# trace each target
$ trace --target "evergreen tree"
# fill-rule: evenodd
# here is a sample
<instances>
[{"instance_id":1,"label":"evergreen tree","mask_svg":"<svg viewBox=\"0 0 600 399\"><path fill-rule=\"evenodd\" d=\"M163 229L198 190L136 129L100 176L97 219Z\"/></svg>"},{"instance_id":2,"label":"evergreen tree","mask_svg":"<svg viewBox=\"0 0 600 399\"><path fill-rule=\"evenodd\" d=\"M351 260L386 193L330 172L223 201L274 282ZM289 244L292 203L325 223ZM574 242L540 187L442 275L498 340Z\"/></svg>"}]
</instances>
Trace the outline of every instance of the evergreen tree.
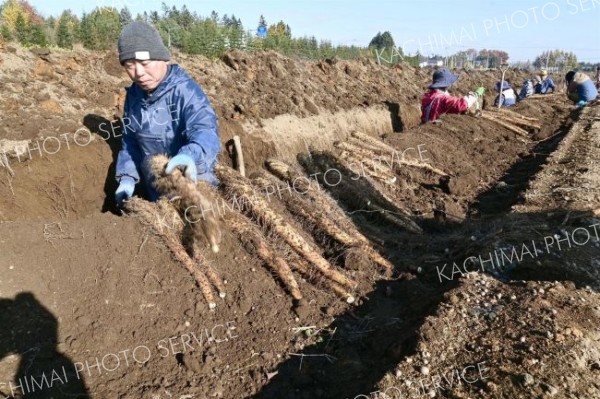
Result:
<instances>
[{"instance_id":1,"label":"evergreen tree","mask_svg":"<svg viewBox=\"0 0 600 399\"><path fill-rule=\"evenodd\" d=\"M222 25L226 27L229 27L231 23L231 21L227 14L224 14L221 20Z\"/></svg>"},{"instance_id":2,"label":"evergreen tree","mask_svg":"<svg viewBox=\"0 0 600 399\"><path fill-rule=\"evenodd\" d=\"M1 26L0 24L0 35L5 42L9 42L13 40L14 39L12 33L9 28L6 24L2 24Z\"/></svg>"},{"instance_id":3,"label":"evergreen tree","mask_svg":"<svg viewBox=\"0 0 600 399\"><path fill-rule=\"evenodd\" d=\"M176 6L173 6L169 13L169 18L170 18L178 22L180 22L179 21L181 14L179 10L177 10Z\"/></svg>"},{"instance_id":4,"label":"evergreen tree","mask_svg":"<svg viewBox=\"0 0 600 399\"><path fill-rule=\"evenodd\" d=\"M15 24L15 31L17 40L23 45L27 45L30 44L29 31L25 17L23 13L19 13L16 19Z\"/></svg>"},{"instance_id":5,"label":"evergreen tree","mask_svg":"<svg viewBox=\"0 0 600 399\"><path fill-rule=\"evenodd\" d=\"M557 49L556 50L546 51L536 57L533 64L536 68L556 68L561 70L574 68L578 65L576 54Z\"/></svg>"},{"instance_id":6,"label":"evergreen tree","mask_svg":"<svg viewBox=\"0 0 600 399\"><path fill-rule=\"evenodd\" d=\"M125 6L126 7L122 8L119 14L119 19L121 27L121 28L130 23L133 22L131 13L130 13L129 9Z\"/></svg>"},{"instance_id":7,"label":"evergreen tree","mask_svg":"<svg viewBox=\"0 0 600 399\"><path fill-rule=\"evenodd\" d=\"M374 47L378 49L390 49L395 47L395 43L390 32L387 31L382 34L380 31L371 41L368 47Z\"/></svg>"},{"instance_id":8,"label":"evergreen tree","mask_svg":"<svg viewBox=\"0 0 600 399\"><path fill-rule=\"evenodd\" d=\"M30 44L41 47L48 47L48 39L41 25L35 24L31 24L29 28L29 38Z\"/></svg>"},{"instance_id":9,"label":"evergreen tree","mask_svg":"<svg viewBox=\"0 0 600 399\"><path fill-rule=\"evenodd\" d=\"M90 49L95 47L94 39L92 29L92 23L89 16L85 13L83 13L81 21L79 25L78 33L78 37L79 41L83 44L83 46Z\"/></svg>"},{"instance_id":10,"label":"evergreen tree","mask_svg":"<svg viewBox=\"0 0 600 399\"><path fill-rule=\"evenodd\" d=\"M267 23L264 16L261 14L259 21L259 27L265 27L265 28L267 27Z\"/></svg>"},{"instance_id":11,"label":"evergreen tree","mask_svg":"<svg viewBox=\"0 0 600 399\"><path fill-rule=\"evenodd\" d=\"M158 13L159 12L153 11L150 13L149 20L152 25L156 25L160 21L160 17Z\"/></svg>"},{"instance_id":12,"label":"evergreen tree","mask_svg":"<svg viewBox=\"0 0 600 399\"><path fill-rule=\"evenodd\" d=\"M101 50L106 50L115 46L121 31L121 25L118 11L114 8L95 9L90 15L93 22L92 27L92 32L95 43L94 49Z\"/></svg>"},{"instance_id":13,"label":"evergreen tree","mask_svg":"<svg viewBox=\"0 0 600 399\"><path fill-rule=\"evenodd\" d=\"M194 17L190 12L186 6L184 5L181 11L179 21L178 21L181 27L185 30L191 29L190 28L194 22Z\"/></svg>"},{"instance_id":14,"label":"evergreen tree","mask_svg":"<svg viewBox=\"0 0 600 399\"><path fill-rule=\"evenodd\" d=\"M74 40L73 35L69 27L69 14L66 13L68 12L64 12L60 19L58 25L56 41L57 39L57 45L62 48L68 49L72 49Z\"/></svg>"}]
</instances>

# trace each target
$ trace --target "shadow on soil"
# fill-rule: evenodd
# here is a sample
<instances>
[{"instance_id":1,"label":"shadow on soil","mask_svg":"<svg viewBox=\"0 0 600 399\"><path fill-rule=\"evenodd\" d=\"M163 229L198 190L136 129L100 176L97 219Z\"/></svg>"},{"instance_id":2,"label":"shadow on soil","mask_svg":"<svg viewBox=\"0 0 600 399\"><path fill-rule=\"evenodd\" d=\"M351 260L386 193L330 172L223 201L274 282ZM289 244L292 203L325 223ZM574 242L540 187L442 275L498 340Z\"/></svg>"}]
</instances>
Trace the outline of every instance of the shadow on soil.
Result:
<instances>
[{"instance_id":1,"label":"shadow on soil","mask_svg":"<svg viewBox=\"0 0 600 399\"><path fill-rule=\"evenodd\" d=\"M3 398L13 398L18 391L26 398L46 399L51 398L89 398L82 376L78 376L73 363L68 357L58 352L57 347L58 321L31 293L20 293L13 299L0 299L0 360L10 355L18 355L20 359L17 373L14 377L14 381L0 385L0 393ZM10 377L6 376L3 380L8 381Z\"/></svg>"},{"instance_id":2,"label":"shadow on soil","mask_svg":"<svg viewBox=\"0 0 600 399\"><path fill-rule=\"evenodd\" d=\"M115 177L117 158L121 148L121 139L123 131L123 125L121 119L111 121L99 115L93 114L89 114L84 117L83 124L94 134L107 143L112 153L112 161L108 169L105 177L104 190L105 195L102 207L102 212L109 212L117 215L121 215L121 211L117 207L114 199L118 184ZM138 184L133 195L148 198L147 194L142 184Z\"/></svg>"}]
</instances>

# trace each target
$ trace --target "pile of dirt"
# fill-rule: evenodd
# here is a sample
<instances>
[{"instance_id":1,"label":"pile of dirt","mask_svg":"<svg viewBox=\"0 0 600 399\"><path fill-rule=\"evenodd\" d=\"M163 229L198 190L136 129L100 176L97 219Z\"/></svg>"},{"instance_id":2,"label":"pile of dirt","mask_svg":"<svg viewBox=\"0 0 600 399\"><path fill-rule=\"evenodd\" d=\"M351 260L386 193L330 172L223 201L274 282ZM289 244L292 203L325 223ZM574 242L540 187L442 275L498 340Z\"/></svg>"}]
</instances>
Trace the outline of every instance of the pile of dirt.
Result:
<instances>
[{"instance_id":1,"label":"pile of dirt","mask_svg":"<svg viewBox=\"0 0 600 399\"><path fill-rule=\"evenodd\" d=\"M485 361L486 381L435 392L439 397L463 397L471 389L482 390L481 397L529 397L556 389L589 397L600 397L593 378L597 372L595 333L599 281L596 272L597 240L572 251L558 251L497 273L468 275L446 268L453 279L440 284L437 266L478 254L594 224L594 218L547 207L507 219L506 215L549 156L582 120L561 95L529 100L514 106L515 113L540 120L540 129L528 129L526 137L490 119L446 114L440 124L419 125L419 95L429 83L431 71L402 67L390 69L367 60L304 62L268 52L254 54L231 52L218 61L181 55L174 57L202 86L218 114L224 148L234 134L240 135L250 176L244 183L260 187L261 178L274 182L263 166L266 159L277 159L303 175L317 193L258 192L274 215L264 218L250 205L231 211L255 224L254 238L239 235L227 213L222 217L223 235L218 254L200 246L203 258L223 279L227 294L212 312L191 274L171 257L159 230L148 229L134 217L120 217L112 206L114 161L120 145L118 134L105 138L102 134L120 114L127 80L113 53L71 52L33 53L21 48L7 48L1 56L0 75L7 88L0 97L0 145L5 149L28 139L31 153L12 154L0 171L0 317L5 328L0 334L0 392L9 397L17 384L26 397L62 397L79 393L82 397L199 398L331 398L354 397L389 388L401 378L436 375ZM390 163L404 152L409 163L378 167L366 157L363 167L393 174L392 184L370 173L356 177L338 143L351 143L356 132L368 134L379 148L391 148ZM271 222L281 220L315 251L313 261L358 283L352 291L354 305L340 299L340 288L316 277L314 266L301 259ZM275 254L291 264L303 304L297 307L286 281L261 254L258 235L275 250ZM478 86L493 87L499 72L462 71L455 92L464 93ZM555 360L568 353L566 342L576 355L578 380L560 374L566 370ZM329 164L340 172L340 184L334 186L323 180ZM179 231L175 220L161 219L161 226ZM225 149L220 158L223 168L233 163ZM527 74L511 70L511 79L520 82ZM376 264L380 257L394 267L386 271ZM358 240L343 246L344 232ZM33 386L45 375L48 381L43 388ZM232 185L214 195L227 195ZM591 163L591 156L574 162ZM332 223L320 226L329 214ZM313 208L318 202L328 209Z\"/></svg>"}]
</instances>

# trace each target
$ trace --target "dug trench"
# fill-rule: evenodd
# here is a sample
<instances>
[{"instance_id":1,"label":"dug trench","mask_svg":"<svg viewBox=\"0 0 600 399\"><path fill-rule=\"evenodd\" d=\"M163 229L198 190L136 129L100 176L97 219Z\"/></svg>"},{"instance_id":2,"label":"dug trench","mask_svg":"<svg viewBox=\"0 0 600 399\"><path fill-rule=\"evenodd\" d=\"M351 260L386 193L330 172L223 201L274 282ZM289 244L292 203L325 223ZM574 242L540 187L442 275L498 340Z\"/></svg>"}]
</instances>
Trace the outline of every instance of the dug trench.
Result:
<instances>
[{"instance_id":1,"label":"dug trench","mask_svg":"<svg viewBox=\"0 0 600 399\"><path fill-rule=\"evenodd\" d=\"M351 292L356 302L348 305L328 281L293 271L304 300L298 308L281 276L256 255L257 240L241 241L226 213L222 218L223 237L218 254L201 247L204 263L212 266L224 281L227 296L210 312L205 297L190 274L172 257L163 240L135 216L117 215L111 201L115 186L112 177L120 129L104 141L102 133L118 113L122 96L108 96L124 82L109 54L54 54L42 61L20 48L3 57L3 77L10 73L2 108L5 137L16 142L62 134L60 123L76 121L73 131L85 125L94 139L87 144L36 153L21 162L13 154L0 179L0 307L0 392L8 397L19 383L30 398L78 394L93 398L211 398L353 398L409 380L417 381L424 365L433 375L485 361L489 378L436 391L441 397L535 397L547 389L538 380L558 387L565 370L559 359L568 349L577 351L568 333L551 331L555 339L529 347L518 339L543 340L550 306L557 312L553 316L577 331L587 353L576 379L566 379L564 389L594 398L593 334L598 276L581 264L593 256L596 243L517 262L487 274L450 273L451 279L440 279L437 267L475 255L593 223L588 213L550 209L514 214L507 209L518 200L490 194L502 180L520 189L534 176L520 168L535 153L552 151L579 116L559 95L520 103L513 111L541 121L541 128L524 137L490 119L446 114L439 125L418 125L418 95L426 86L431 73L407 68L391 69L366 61L298 62L273 53L251 55L235 52L218 61L181 56L178 61L200 82L218 112L224 149L219 164L234 165L227 144L234 134L241 137L250 183L258 185L268 159L279 159L308 178L310 189L327 196L329 217L362 237L394 267L387 272L362 252L345 246L295 211L285 189L262 196L280 218L337 270L360 284ZM345 160L341 143L357 143L355 132L366 134L386 148L406 153L406 160L389 155L395 183L374 177L391 171L365 163L366 172ZM256 229L283 260L301 263L276 230L256 223ZM493 86L495 72L462 72L456 91L464 93L479 85ZM33 89L49 95L39 103L20 104L19 94ZM24 117L44 120L34 135L20 135ZM334 167L343 177L335 186L323 180L324 172ZM45 373L49 383L33 392L30 385ZM76 89L88 81L99 82L92 93ZM524 385L519 378L526 373L535 375L535 384ZM513 277L519 270L529 270L526 283ZM51 104L59 104L62 114L46 113ZM546 365L543 378L537 377L540 360ZM586 305L575 308L575 298L585 297ZM539 303L544 289L555 296ZM513 70L515 81L522 81L525 73ZM8 114L22 107L21 119Z\"/></svg>"}]
</instances>

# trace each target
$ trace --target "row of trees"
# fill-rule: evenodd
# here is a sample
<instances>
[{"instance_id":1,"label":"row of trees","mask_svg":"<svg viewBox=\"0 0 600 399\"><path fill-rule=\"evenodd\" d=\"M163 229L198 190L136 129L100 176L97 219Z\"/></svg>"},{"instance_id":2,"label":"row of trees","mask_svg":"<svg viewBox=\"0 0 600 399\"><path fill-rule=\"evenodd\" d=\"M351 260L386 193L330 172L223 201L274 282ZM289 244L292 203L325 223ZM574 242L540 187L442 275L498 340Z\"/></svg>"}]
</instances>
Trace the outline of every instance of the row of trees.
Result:
<instances>
[{"instance_id":1,"label":"row of trees","mask_svg":"<svg viewBox=\"0 0 600 399\"><path fill-rule=\"evenodd\" d=\"M335 46L329 41L323 40L319 41L314 37L293 38L290 26L281 21L270 26L262 15L258 24L266 29L265 37L259 37L255 31L245 29L240 19L233 15L220 16L214 11L208 16L204 17L190 11L184 4L180 10L176 6L170 7L163 3L161 11L145 12L134 17L126 7L120 10L110 7L98 7L89 13L84 13L80 19L68 9L57 18L51 17L45 19L25 0L5 0L0 7L0 38L5 41L17 41L26 46L55 46L71 50L78 42L86 48L94 50L105 50L114 47L123 26L135 20L146 21L157 28L165 44L170 48L175 48L190 54L201 54L211 57L218 57L229 49L255 50L264 49L272 49L288 55L298 55L309 58L324 58L336 56L343 58L354 58L365 55L365 50L355 46Z\"/></svg>"},{"instance_id":2,"label":"row of trees","mask_svg":"<svg viewBox=\"0 0 600 399\"><path fill-rule=\"evenodd\" d=\"M308 37L293 38L290 26L281 21L270 26L262 15L258 22L259 32L245 29L240 19L233 14L220 16L213 10L209 16L204 17L190 11L184 4L180 10L175 6L170 7L163 3L160 11L145 12L134 17L126 7L120 10L110 7L98 7L80 18L69 10L63 11L58 18L52 17L44 18L25 0L5 0L0 7L0 39L6 41L17 41L26 46L55 46L68 49L79 43L88 49L103 50L114 48L123 27L134 20L146 21L156 27L167 46L191 54L202 54L209 57L218 57L230 49L252 50L271 49L287 55L293 55L311 59L337 57L347 59L370 57L381 63L389 65L404 62L414 66L421 65L429 59L442 60L444 65L449 67L484 68L496 68L510 59L506 51L489 49L478 50L470 49L445 57L440 56L424 57L418 52L414 55L404 54L402 48L397 47L390 32L377 33L366 48L357 46L335 46L329 41ZM560 50L542 52L533 63L525 63L528 67L571 68L578 65L576 55Z\"/></svg>"}]
</instances>

